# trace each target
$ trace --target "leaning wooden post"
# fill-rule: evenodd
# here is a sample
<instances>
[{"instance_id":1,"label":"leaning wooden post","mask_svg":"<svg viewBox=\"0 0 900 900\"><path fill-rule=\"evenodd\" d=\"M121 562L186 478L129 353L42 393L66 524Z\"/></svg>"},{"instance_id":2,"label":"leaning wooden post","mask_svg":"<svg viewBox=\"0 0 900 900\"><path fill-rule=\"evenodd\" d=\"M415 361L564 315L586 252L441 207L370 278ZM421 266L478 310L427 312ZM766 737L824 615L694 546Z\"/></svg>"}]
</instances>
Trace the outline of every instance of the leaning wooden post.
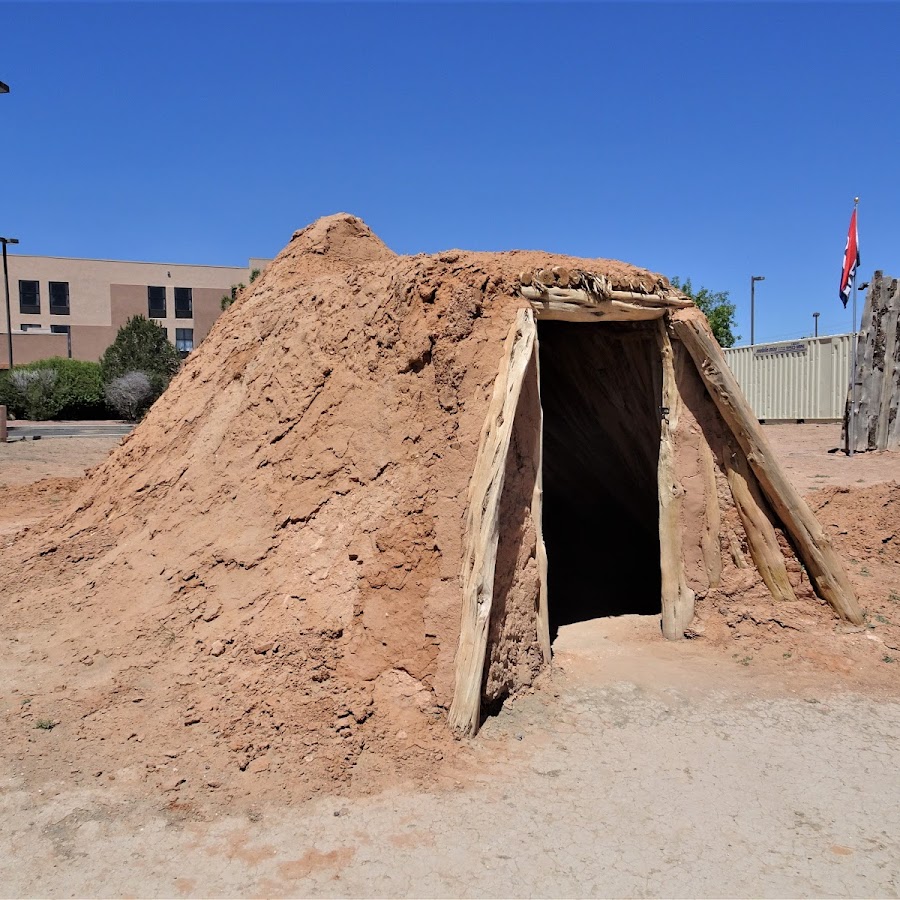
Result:
<instances>
[{"instance_id":1,"label":"leaning wooden post","mask_svg":"<svg viewBox=\"0 0 900 900\"><path fill-rule=\"evenodd\" d=\"M449 715L450 726L464 734L475 734L480 724L480 709L499 535L499 509L505 478L506 461L522 383L534 350L537 331L533 310L519 310L506 339L504 351L485 423L482 430L477 458L469 489L462 576L462 620L456 662L455 689Z\"/></svg>"},{"instance_id":2,"label":"leaning wooden post","mask_svg":"<svg viewBox=\"0 0 900 900\"><path fill-rule=\"evenodd\" d=\"M657 332L662 366L661 419L657 485L658 483L662 630L665 637L671 640L683 639L685 630L692 622L694 615L694 594L687 585L683 565L681 525L681 512L683 492L675 470L675 435L677 431L681 401L675 375L673 350L665 321L659 319Z\"/></svg>"},{"instance_id":3,"label":"leaning wooden post","mask_svg":"<svg viewBox=\"0 0 900 900\"><path fill-rule=\"evenodd\" d=\"M863 615L842 565L821 525L787 477L773 453L752 411L727 363L703 313L697 309L675 311L671 315L676 335L685 344L711 397L744 453L770 505L789 534L819 596L828 602L840 616L855 624L863 624Z\"/></svg>"},{"instance_id":4,"label":"leaning wooden post","mask_svg":"<svg viewBox=\"0 0 900 900\"><path fill-rule=\"evenodd\" d=\"M540 357L538 337L535 327L533 351L535 376L537 383L538 400L537 469L532 498L531 514L536 536L535 555L538 569L539 589L537 616L537 637L544 664L549 665L551 661L551 646L549 620L548 587L548 560L543 532L543 409L540 397Z\"/></svg>"},{"instance_id":5,"label":"leaning wooden post","mask_svg":"<svg viewBox=\"0 0 900 900\"><path fill-rule=\"evenodd\" d=\"M723 568L720 543L721 535L721 513L719 505L715 472L715 463L712 450L705 439L700 445L701 473L703 478L705 509L703 530L701 534L701 548L710 589L719 588Z\"/></svg>"},{"instance_id":6,"label":"leaning wooden post","mask_svg":"<svg viewBox=\"0 0 900 900\"><path fill-rule=\"evenodd\" d=\"M789 579L785 562L773 523L770 519L758 482L749 470L747 461L742 450L735 447L733 454L727 448L723 454L727 478L734 502L746 532L748 546L753 560L773 598L778 601L795 601L796 597Z\"/></svg>"}]
</instances>

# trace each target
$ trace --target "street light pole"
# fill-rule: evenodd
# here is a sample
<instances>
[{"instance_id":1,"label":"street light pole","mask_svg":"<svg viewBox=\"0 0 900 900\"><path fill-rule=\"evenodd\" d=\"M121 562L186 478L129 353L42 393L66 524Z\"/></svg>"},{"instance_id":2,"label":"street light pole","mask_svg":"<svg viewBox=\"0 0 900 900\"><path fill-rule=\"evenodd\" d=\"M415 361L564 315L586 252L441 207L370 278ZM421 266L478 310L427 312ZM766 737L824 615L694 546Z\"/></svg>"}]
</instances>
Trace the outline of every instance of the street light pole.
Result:
<instances>
[{"instance_id":1,"label":"street light pole","mask_svg":"<svg viewBox=\"0 0 900 900\"><path fill-rule=\"evenodd\" d=\"M821 313L817 312L813 312L814 324L814 337L818 338L818 319Z\"/></svg>"},{"instance_id":2,"label":"street light pole","mask_svg":"<svg viewBox=\"0 0 900 900\"><path fill-rule=\"evenodd\" d=\"M2 243L2 250L4 281L5 286L6 318L8 346L8 355L9 369L13 369L13 350L11 320L10 300L7 259L7 244L18 244L19 240L15 238L0 237L0 243Z\"/></svg>"},{"instance_id":3,"label":"street light pole","mask_svg":"<svg viewBox=\"0 0 900 900\"><path fill-rule=\"evenodd\" d=\"M751 334L750 343L751 347L755 345L755 283L759 281L765 280L765 276L751 276Z\"/></svg>"}]
</instances>

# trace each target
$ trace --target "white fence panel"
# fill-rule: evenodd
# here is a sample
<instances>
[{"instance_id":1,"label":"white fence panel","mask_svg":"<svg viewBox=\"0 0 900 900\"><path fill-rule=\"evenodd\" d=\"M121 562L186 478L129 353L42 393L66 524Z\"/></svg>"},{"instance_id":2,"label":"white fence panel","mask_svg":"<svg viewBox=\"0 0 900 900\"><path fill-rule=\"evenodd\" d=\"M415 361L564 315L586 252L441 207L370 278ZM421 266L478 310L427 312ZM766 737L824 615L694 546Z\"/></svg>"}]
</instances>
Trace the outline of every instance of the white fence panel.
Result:
<instances>
[{"instance_id":1,"label":"white fence panel","mask_svg":"<svg viewBox=\"0 0 900 900\"><path fill-rule=\"evenodd\" d=\"M842 419L849 382L853 334L843 334L725 349L725 357L758 418L765 420L837 420Z\"/></svg>"}]
</instances>

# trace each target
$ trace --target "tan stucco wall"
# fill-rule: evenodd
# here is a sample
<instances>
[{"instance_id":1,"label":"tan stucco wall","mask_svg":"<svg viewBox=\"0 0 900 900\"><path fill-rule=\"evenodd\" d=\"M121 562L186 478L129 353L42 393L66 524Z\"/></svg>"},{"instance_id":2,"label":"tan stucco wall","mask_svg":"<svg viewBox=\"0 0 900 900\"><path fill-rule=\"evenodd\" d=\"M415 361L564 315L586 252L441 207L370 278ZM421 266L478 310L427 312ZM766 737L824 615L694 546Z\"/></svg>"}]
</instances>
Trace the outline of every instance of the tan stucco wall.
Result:
<instances>
[{"instance_id":1,"label":"tan stucco wall","mask_svg":"<svg viewBox=\"0 0 900 900\"><path fill-rule=\"evenodd\" d=\"M194 343L196 347L202 339L206 337L215 321L222 312L221 305L222 292L200 288L193 291L194 326Z\"/></svg>"},{"instance_id":2,"label":"tan stucco wall","mask_svg":"<svg viewBox=\"0 0 900 900\"><path fill-rule=\"evenodd\" d=\"M117 330L127 322L129 318L138 315L147 317L148 311L147 285L113 284L109 287L110 320L113 330L112 340Z\"/></svg>"},{"instance_id":3,"label":"tan stucco wall","mask_svg":"<svg viewBox=\"0 0 900 900\"><path fill-rule=\"evenodd\" d=\"M75 359L94 361L98 361L107 347L115 339L116 329L111 326L84 326L72 325L72 354Z\"/></svg>"},{"instance_id":4,"label":"tan stucco wall","mask_svg":"<svg viewBox=\"0 0 900 900\"><path fill-rule=\"evenodd\" d=\"M19 333L13 332L13 361L16 366L56 356L67 357L67 336L63 334L33 333ZM8 349L6 332L0 339L0 368L8 368Z\"/></svg>"},{"instance_id":5,"label":"tan stucco wall","mask_svg":"<svg viewBox=\"0 0 900 900\"><path fill-rule=\"evenodd\" d=\"M159 321L167 330L170 339L174 342L176 327L193 328L195 346L204 337L219 314L221 296L230 292L231 284L248 283L251 269L264 267L268 260L253 259L247 268L30 256L10 254L8 258L11 318L14 335L23 323L49 328L50 324L71 326L74 358L96 360L115 336L116 331L129 317L137 314L148 315L147 286L162 286L166 287L167 317ZM19 279L39 281L40 287L40 314L23 316L19 311ZM69 282L69 316L49 315L49 281ZM174 287L192 288L194 319L175 319ZM5 312L0 308L0 334L6 334Z\"/></svg>"}]
</instances>

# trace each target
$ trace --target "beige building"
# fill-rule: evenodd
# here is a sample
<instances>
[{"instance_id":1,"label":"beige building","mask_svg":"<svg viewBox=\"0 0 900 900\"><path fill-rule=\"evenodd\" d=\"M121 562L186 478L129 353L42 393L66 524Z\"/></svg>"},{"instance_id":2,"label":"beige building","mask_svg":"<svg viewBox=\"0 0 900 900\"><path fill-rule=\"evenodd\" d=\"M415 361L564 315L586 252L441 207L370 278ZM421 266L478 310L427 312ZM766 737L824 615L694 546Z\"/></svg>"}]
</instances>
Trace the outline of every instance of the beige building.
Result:
<instances>
[{"instance_id":1,"label":"beige building","mask_svg":"<svg viewBox=\"0 0 900 900\"><path fill-rule=\"evenodd\" d=\"M97 361L127 319L139 313L165 327L170 339L184 356L200 343L221 311L221 298L237 283L248 283L253 269L263 270L269 259L250 259L247 268L16 255L8 255L10 306L13 342L13 363L20 364L56 355ZM0 368L8 367L8 341L5 309L0 308Z\"/></svg>"}]
</instances>

